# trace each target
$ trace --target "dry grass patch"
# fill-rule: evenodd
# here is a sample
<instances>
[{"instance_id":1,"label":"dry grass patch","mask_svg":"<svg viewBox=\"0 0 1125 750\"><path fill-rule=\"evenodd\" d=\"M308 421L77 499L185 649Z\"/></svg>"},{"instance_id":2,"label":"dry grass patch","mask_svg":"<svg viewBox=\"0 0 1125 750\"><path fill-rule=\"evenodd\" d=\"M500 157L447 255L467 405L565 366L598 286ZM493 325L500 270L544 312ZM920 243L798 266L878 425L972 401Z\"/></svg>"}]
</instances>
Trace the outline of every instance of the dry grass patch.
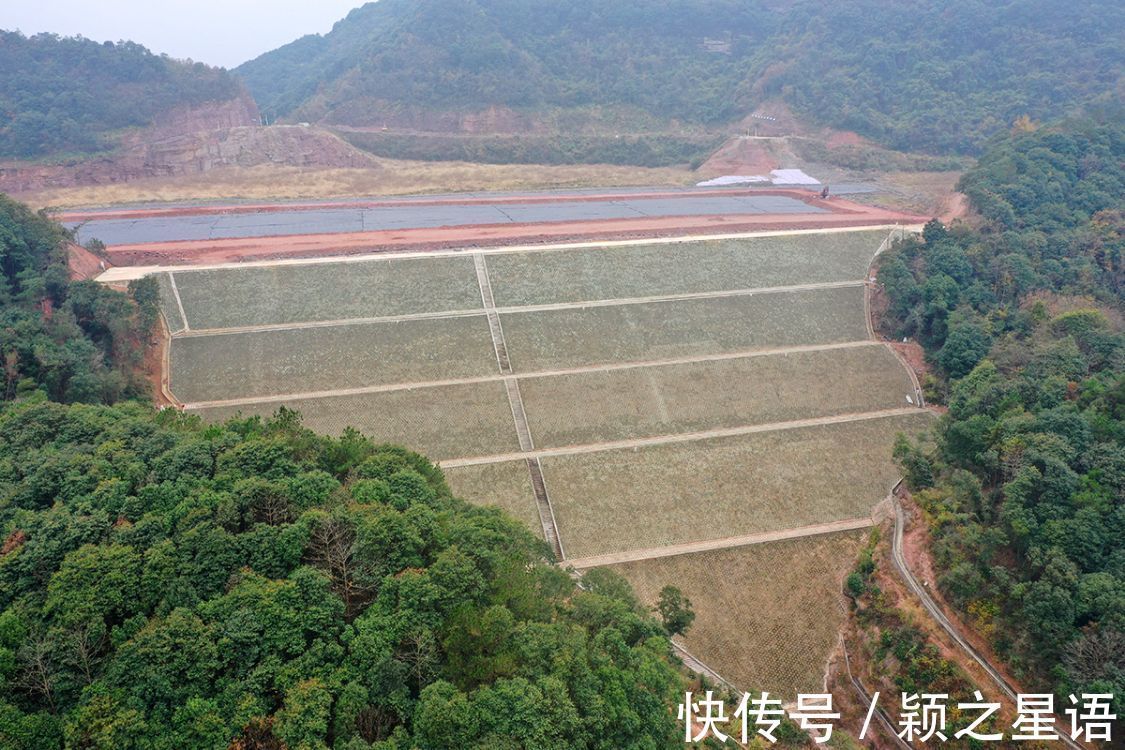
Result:
<instances>
[{"instance_id":1,"label":"dry grass patch","mask_svg":"<svg viewBox=\"0 0 1125 750\"><path fill-rule=\"evenodd\" d=\"M340 435L346 427L352 427L380 442L401 444L436 460L500 454L519 451L519 444L503 383L498 381L332 397L290 400L249 405L208 408L198 411L208 421L223 421L238 414L270 416L281 406L300 411L305 426L323 434Z\"/></svg>"},{"instance_id":2,"label":"dry grass patch","mask_svg":"<svg viewBox=\"0 0 1125 750\"><path fill-rule=\"evenodd\" d=\"M930 423L930 413L919 410L917 414L677 443L545 458L541 462L558 525L569 556L576 558L780 530L868 516L875 505L884 498L901 473L890 455L897 432L917 433Z\"/></svg>"},{"instance_id":3,"label":"dry grass patch","mask_svg":"<svg viewBox=\"0 0 1125 750\"><path fill-rule=\"evenodd\" d=\"M36 207L81 207L160 202L319 199L385 196L449 192L452 185L460 192L640 186L681 186L695 184L694 173L678 168L651 168L605 165L507 165L379 159L375 168L322 169L270 166L221 168L195 175L137 180L119 184L50 189L22 194L20 198Z\"/></svg>"},{"instance_id":4,"label":"dry grass patch","mask_svg":"<svg viewBox=\"0 0 1125 750\"><path fill-rule=\"evenodd\" d=\"M872 257L887 235L886 230L878 230L646 245L496 254L487 259L497 305L523 305L692 293L864 279Z\"/></svg>"},{"instance_id":5,"label":"dry grass patch","mask_svg":"<svg viewBox=\"0 0 1125 750\"><path fill-rule=\"evenodd\" d=\"M497 366L487 322L483 315L465 317L323 327L174 338L171 352L172 390L180 401L192 402L314 392L386 384L480 376L496 374Z\"/></svg>"},{"instance_id":6,"label":"dry grass patch","mask_svg":"<svg viewBox=\"0 0 1125 750\"><path fill-rule=\"evenodd\" d=\"M857 195L848 197L862 203L929 216L945 215L948 221L958 216L948 216L961 172L957 171L900 171L878 173L874 178L881 188L875 193Z\"/></svg>"},{"instance_id":7,"label":"dry grass patch","mask_svg":"<svg viewBox=\"0 0 1125 750\"><path fill-rule=\"evenodd\" d=\"M472 259L468 257L436 257L429 258L396 259L392 258L334 264L286 265L233 269L220 269L178 272L175 276L180 295L194 328L216 328L389 316L481 308L481 299Z\"/></svg>"},{"instance_id":8,"label":"dry grass patch","mask_svg":"<svg viewBox=\"0 0 1125 750\"><path fill-rule=\"evenodd\" d=\"M520 388L535 444L542 448L725 428L895 408L907 405L904 396L912 391L912 382L903 367L885 346L873 343L859 347L556 376L521 378Z\"/></svg>"},{"instance_id":9,"label":"dry grass patch","mask_svg":"<svg viewBox=\"0 0 1125 750\"><path fill-rule=\"evenodd\" d=\"M844 620L841 581L853 565L867 532L856 531L622 564L612 567L628 579L643 602L652 605L664 585L677 585L693 603L697 618L682 643L690 652L741 689L766 690L792 700L798 692L822 692L826 664Z\"/></svg>"},{"instance_id":10,"label":"dry grass patch","mask_svg":"<svg viewBox=\"0 0 1125 750\"><path fill-rule=\"evenodd\" d=\"M775 293L584 308L511 313L500 315L513 368L519 372L759 349L785 346L835 343L868 338L861 286L783 293Z\"/></svg>"},{"instance_id":11,"label":"dry grass patch","mask_svg":"<svg viewBox=\"0 0 1125 750\"><path fill-rule=\"evenodd\" d=\"M521 460L493 464L473 465L443 469L446 478L456 496L478 505L499 507L523 523L538 536L542 537L542 528L526 463Z\"/></svg>"}]
</instances>

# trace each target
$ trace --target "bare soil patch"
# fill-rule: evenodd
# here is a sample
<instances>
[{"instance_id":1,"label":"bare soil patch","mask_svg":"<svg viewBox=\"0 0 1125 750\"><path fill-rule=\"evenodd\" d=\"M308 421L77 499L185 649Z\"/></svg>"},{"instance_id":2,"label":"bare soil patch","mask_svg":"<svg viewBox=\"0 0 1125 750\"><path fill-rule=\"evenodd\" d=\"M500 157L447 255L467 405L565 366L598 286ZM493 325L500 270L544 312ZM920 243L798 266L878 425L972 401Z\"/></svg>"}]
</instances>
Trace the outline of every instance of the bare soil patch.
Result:
<instances>
[{"instance_id":1,"label":"bare soil patch","mask_svg":"<svg viewBox=\"0 0 1125 750\"><path fill-rule=\"evenodd\" d=\"M88 250L84 247L75 243L68 243L68 264L69 276L72 281L87 280L95 277L112 265L105 259Z\"/></svg>"},{"instance_id":2,"label":"bare soil patch","mask_svg":"<svg viewBox=\"0 0 1125 750\"><path fill-rule=\"evenodd\" d=\"M768 175L770 171L781 166L780 161L770 148L770 140L737 137L728 141L698 168L700 177L728 175Z\"/></svg>"}]
</instances>

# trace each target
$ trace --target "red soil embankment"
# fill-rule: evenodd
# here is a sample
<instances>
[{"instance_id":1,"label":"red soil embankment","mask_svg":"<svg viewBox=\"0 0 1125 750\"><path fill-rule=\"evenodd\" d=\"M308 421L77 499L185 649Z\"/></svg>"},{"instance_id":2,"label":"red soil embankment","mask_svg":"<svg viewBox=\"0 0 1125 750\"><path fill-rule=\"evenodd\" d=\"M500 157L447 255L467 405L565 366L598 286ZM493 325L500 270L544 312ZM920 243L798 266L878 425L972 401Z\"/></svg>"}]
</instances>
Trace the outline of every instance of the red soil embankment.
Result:
<instances>
[{"instance_id":1,"label":"red soil embankment","mask_svg":"<svg viewBox=\"0 0 1125 750\"><path fill-rule=\"evenodd\" d=\"M112 264L78 244L74 243L68 243L68 266L69 276L72 281L87 280L95 277L112 265Z\"/></svg>"},{"instance_id":2,"label":"red soil embankment","mask_svg":"<svg viewBox=\"0 0 1125 750\"><path fill-rule=\"evenodd\" d=\"M287 258L300 258L367 253L384 249L432 250L461 247L515 245L576 240L647 238L800 229L821 229L921 223L920 217L889 211L870 210L862 213L835 213L768 215L763 214L628 219L530 224L507 224L347 233L302 235L119 245L108 250L115 265L184 265Z\"/></svg>"}]
</instances>

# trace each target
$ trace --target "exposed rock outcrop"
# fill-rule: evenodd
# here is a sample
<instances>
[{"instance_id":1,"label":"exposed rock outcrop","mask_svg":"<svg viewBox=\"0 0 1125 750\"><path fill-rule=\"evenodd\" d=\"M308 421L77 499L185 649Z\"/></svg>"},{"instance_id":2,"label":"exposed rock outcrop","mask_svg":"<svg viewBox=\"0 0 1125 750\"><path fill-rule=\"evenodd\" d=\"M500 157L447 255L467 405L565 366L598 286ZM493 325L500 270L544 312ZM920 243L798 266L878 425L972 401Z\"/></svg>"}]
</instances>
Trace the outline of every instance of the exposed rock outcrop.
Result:
<instances>
[{"instance_id":1,"label":"exposed rock outcrop","mask_svg":"<svg viewBox=\"0 0 1125 750\"><path fill-rule=\"evenodd\" d=\"M225 102L217 102L197 107L178 107L161 114L150 127L139 131L131 137L127 138L124 145L133 146L143 143L149 143L165 139L237 127L258 125L260 121L258 107L249 93L244 90L240 96Z\"/></svg>"}]
</instances>

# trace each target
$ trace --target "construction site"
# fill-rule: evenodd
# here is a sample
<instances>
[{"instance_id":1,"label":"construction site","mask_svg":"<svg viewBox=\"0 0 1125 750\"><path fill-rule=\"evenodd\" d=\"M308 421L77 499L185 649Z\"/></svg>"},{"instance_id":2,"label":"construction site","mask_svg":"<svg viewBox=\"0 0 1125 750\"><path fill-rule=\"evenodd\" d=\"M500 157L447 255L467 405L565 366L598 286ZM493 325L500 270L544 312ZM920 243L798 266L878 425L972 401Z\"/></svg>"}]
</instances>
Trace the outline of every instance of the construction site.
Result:
<instances>
[{"instance_id":1,"label":"construction site","mask_svg":"<svg viewBox=\"0 0 1125 750\"><path fill-rule=\"evenodd\" d=\"M844 615L835 605L841 582L899 475L890 457L895 435L921 433L930 421L914 371L873 334L869 316L871 263L890 243L920 228L918 217L868 207L808 190L723 188L424 198L338 203L135 208L66 214L80 240L105 242L100 281L115 284L150 275L159 281L166 332L160 378L166 403L212 421L296 409L310 428L331 435L351 426L379 441L407 445L436 459L457 494L477 504L501 506L541 535L560 564L578 571L607 565L620 572L650 601L665 583L674 581L695 604L700 620L679 646L683 654L722 679L787 695L819 688ZM747 649L747 632L771 644L768 650Z\"/></svg>"}]
</instances>

